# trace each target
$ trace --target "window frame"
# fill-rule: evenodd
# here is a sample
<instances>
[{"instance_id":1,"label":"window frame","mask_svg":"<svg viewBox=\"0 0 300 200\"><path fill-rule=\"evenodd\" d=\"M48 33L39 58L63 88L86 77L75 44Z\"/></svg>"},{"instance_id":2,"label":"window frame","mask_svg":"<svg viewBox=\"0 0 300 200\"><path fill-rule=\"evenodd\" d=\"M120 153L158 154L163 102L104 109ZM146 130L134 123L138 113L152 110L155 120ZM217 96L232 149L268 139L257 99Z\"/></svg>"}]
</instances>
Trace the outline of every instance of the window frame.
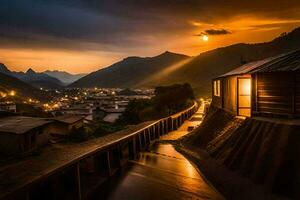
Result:
<instances>
[{"instance_id":1,"label":"window frame","mask_svg":"<svg viewBox=\"0 0 300 200\"><path fill-rule=\"evenodd\" d=\"M214 96L219 97L221 96L221 80L214 80L213 83L213 89L214 91L213 92Z\"/></svg>"}]
</instances>

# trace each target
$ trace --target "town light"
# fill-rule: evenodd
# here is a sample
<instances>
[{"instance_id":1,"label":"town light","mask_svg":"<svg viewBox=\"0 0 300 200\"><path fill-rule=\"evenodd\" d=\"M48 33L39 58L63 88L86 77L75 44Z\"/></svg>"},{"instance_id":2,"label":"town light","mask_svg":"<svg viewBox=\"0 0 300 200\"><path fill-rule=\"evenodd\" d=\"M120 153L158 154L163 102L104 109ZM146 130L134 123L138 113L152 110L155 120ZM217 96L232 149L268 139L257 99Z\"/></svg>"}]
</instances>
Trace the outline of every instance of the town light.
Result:
<instances>
[{"instance_id":1,"label":"town light","mask_svg":"<svg viewBox=\"0 0 300 200\"><path fill-rule=\"evenodd\" d=\"M49 107L49 104L44 104L43 106L47 108Z\"/></svg>"},{"instance_id":2,"label":"town light","mask_svg":"<svg viewBox=\"0 0 300 200\"><path fill-rule=\"evenodd\" d=\"M0 92L1 97L4 98L8 95L7 94L3 92Z\"/></svg>"},{"instance_id":3,"label":"town light","mask_svg":"<svg viewBox=\"0 0 300 200\"><path fill-rule=\"evenodd\" d=\"M11 96L15 96L16 94L17 93L13 90L11 91L10 91L9 95Z\"/></svg>"}]
</instances>

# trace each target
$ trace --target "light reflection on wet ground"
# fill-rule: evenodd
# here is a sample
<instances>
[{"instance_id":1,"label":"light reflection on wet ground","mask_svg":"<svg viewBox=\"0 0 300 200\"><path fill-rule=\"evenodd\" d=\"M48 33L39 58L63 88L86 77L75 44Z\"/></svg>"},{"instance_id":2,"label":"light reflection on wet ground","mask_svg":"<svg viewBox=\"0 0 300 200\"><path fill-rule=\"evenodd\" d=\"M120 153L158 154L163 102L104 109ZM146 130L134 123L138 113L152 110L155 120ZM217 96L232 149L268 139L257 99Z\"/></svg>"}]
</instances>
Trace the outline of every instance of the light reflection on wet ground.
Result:
<instances>
[{"instance_id":1,"label":"light reflection on wet ground","mask_svg":"<svg viewBox=\"0 0 300 200\"><path fill-rule=\"evenodd\" d=\"M119 183L108 189L106 199L142 200L165 199L221 199L223 198L213 189L212 189L188 160L184 158L181 154L177 152L171 144L160 144L158 143L152 147L151 152L147 152L141 153L140 157L138 160L130 162L129 168L125 171L122 174L117 181Z\"/></svg>"},{"instance_id":2,"label":"light reflection on wet ground","mask_svg":"<svg viewBox=\"0 0 300 200\"><path fill-rule=\"evenodd\" d=\"M168 134L161 137L160 140L168 140L166 141L176 140L185 135L189 133L188 128L189 127L193 127L195 128L201 124L203 116L204 106L200 106L198 110L192 117L192 118L184 122L181 127L180 127L176 130L169 133Z\"/></svg>"},{"instance_id":3,"label":"light reflection on wet ground","mask_svg":"<svg viewBox=\"0 0 300 200\"><path fill-rule=\"evenodd\" d=\"M202 177L196 169L184 156L177 152L171 144L161 143L156 142L148 152L142 152L137 160L130 161L129 166L120 174L113 178L101 196L101 200L104 196L106 199L119 200L151 200L168 199L172 200L181 199L223 199ZM187 134L189 126L197 126L201 123L203 108L200 107L199 111L191 119L187 121L177 130L172 132L167 135L162 137L161 140L175 140Z\"/></svg>"}]
</instances>

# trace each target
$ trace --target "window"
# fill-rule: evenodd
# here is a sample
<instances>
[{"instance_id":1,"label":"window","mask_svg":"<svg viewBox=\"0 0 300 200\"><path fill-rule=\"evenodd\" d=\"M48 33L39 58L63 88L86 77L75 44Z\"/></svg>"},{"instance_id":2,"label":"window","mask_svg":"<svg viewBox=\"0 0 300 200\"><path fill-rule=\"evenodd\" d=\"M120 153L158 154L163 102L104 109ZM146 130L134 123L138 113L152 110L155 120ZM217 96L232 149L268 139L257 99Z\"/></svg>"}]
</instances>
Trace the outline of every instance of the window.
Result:
<instances>
[{"instance_id":1,"label":"window","mask_svg":"<svg viewBox=\"0 0 300 200\"><path fill-rule=\"evenodd\" d=\"M218 96L219 97L220 96L220 92L221 82L220 80L215 80L213 85L214 87L214 96Z\"/></svg>"}]
</instances>

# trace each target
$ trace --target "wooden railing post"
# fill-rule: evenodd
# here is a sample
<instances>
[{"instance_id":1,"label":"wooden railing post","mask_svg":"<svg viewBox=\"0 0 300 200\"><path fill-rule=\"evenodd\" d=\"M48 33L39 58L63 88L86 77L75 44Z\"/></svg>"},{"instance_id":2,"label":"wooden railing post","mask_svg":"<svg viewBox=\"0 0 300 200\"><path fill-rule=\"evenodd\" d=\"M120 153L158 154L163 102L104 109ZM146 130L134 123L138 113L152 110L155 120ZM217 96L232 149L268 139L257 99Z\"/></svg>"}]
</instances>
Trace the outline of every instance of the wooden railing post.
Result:
<instances>
[{"instance_id":1,"label":"wooden railing post","mask_svg":"<svg viewBox=\"0 0 300 200\"><path fill-rule=\"evenodd\" d=\"M76 172L77 186L77 190L78 200L81 200L82 198L81 182L80 170L80 166L79 161L76 165Z\"/></svg>"}]
</instances>

